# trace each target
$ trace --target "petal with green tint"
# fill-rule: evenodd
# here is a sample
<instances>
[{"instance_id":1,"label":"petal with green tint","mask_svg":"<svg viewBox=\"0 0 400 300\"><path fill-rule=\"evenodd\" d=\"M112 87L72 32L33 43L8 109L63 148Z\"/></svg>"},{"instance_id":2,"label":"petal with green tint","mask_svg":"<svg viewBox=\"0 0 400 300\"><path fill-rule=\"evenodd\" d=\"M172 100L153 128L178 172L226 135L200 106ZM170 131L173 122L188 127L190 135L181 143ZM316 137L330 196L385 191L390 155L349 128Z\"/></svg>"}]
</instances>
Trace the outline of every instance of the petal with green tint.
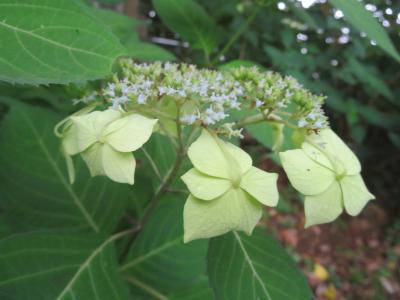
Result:
<instances>
[{"instance_id":1,"label":"petal with green tint","mask_svg":"<svg viewBox=\"0 0 400 300\"><path fill-rule=\"evenodd\" d=\"M334 161L330 162L332 161L327 157L327 155L322 152L316 145L311 144L305 141L302 145L302 149L305 154L314 161L322 166L326 167L326 168L331 170L336 173L337 169L336 168L337 166L333 164ZM334 160L334 157L332 157L332 160Z\"/></svg>"},{"instance_id":2,"label":"petal with green tint","mask_svg":"<svg viewBox=\"0 0 400 300\"><path fill-rule=\"evenodd\" d=\"M70 124L68 130L67 128L63 134L63 135L61 143L63 149L66 154L71 156L76 154L80 152L80 147L79 149L77 138L77 126L74 124Z\"/></svg>"},{"instance_id":3,"label":"petal with green tint","mask_svg":"<svg viewBox=\"0 0 400 300\"><path fill-rule=\"evenodd\" d=\"M335 181L323 192L317 195L309 196L305 196L305 210L306 222L305 226L306 228L313 225L326 223L330 222L334 220L341 214L343 210L342 205L342 195L339 183Z\"/></svg>"},{"instance_id":4,"label":"petal with green tint","mask_svg":"<svg viewBox=\"0 0 400 300\"><path fill-rule=\"evenodd\" d=\"M102 161L104 172L108 177L114 181L122 183L134 184L134 175L136 163L133 154L129 152L125 153L117 151L107 144L103 144L102 149Z\"/></svg>"},{"instance_id":5,"label":"petal with green tint","mask_svg":"<svg viewBox=\"0 0 400 300\"><path fill-rule=\"evenodd\" d=\"M82 153L82 157L89 169L91 176L104 175L105 175L104 168L103 170L102 155L102 151L103 145L100 143L96 142L86 150Z\"/></svg>"},{"instance_id":6,"label":"petal with green tint","mask_svg":"<svg viewBox=\"0 0 400 300\"><path fill-rule=\"evenodd\" d=\"M241 182L239 186L261 203L268 206L276 206L279 198L277 187L277 182L278 174L274 173L269 173L259 169L255 167L251 167L249 171L243 176Z\"/></svg>"},{"instance_id":7,"label":"petal with green tint","mask_svg":"<svg viewBox=\"0 0 400 300\"><path fill-rule=\"evenodd\" d=\"M302 148L310 155L309 147L307 147L308 142L320 149L324 152L327 152L332 159L334 164L341 163L346 171L346 174L351 175L355 175L361 172L361 166L359 160L346 144L330 129L322 129L319 133L315 133L307 137L305 144L306 146ZM316 159L325 165L326 161L322 162L320 156ZM312 158L315 159L315 157L311 155Z\"/></svg>"},{"instance_id":8,"label":"petal with green tint","mask_svg":"<svg viewBox=\"0 0 400 300\"><path fill-rule=\"evenodd\" d=\"M245 172L251 167L251 158L241 149L233 145L226 143L217 137L210 134L207 130L203 130L199 138L189 147L188 154L191 161L197 170L208 175L223 178L235 178L240 176L239 172Z\"/></svg>"},{"instance_id":9,"label":"petal with green tint","mask_svg":"<svg viewBox=\"0 0 400 300\"><path fill-rule=\"evenodd\" d=\"M342 189L343 196L344 202L344 206L346 210L350 215L354 216L358 215L367 203L369 201L376 198L375 196L369 192L361 176L362 175L354 175L352 176L346 176L340 181L340 185Z\"/></svg>"},{"instance_id":10,"label":"petal with green tint","mask_svg":"<svg viewBox=\"0 0 400 300\"><path fill-rule=\"evenodd\" d=\"M239 147L227 142L223 143L226 145L229 152L230 152L236 163L238 163L241 173L242 174L246 173L251 167L252 165L252 160L249 154L247 153Z\"/></svg>"},{"instance_id":11,"label":"petal with green tint","mask_svg":"<svg viewBox=\"0 0 400 300\"><path fill-rule=\"evenodd\" d=\"M151 119L137 114L133 114L128 116L124 117L113 122L106 127L104 134L108 143L115 149L121 152L129 152L134 151L141 147L150 137L153 131L153 128L157 121L156 119Z\"/></svg>"},{"instance_id":12,"label":"petal with green tint","mask_svg":"<svg viewBox=\"0 0 400 300\"><path fill-rule=\"evenodd\" d=\"M100 139L103 135L103 131L108 124L115 120L119 118L121 114L118 110L109 109L105 111L95 111L85 115L79 116L75 116L71 117L71 120L76 127L76 134L79 151L84 151L91 145Z\"/></svg>"},{"instance_id":13,"label":"petal with green tint","mask_svg":"<svg viewBox=\"0 0 400 300\"><path fill-rule=\"evenodd\" d=\"M184 242L188 242L195 239L208 238L220 235L233 230L239 230L250 234L259 221L262 215L262 206L248 194L240 189L231 189L221 196L211 201L206 201L198 199L190 195L185 203L184 212Z\"/></svg>"},{"instance_id":14,"label":"petal with green tint","mask_svg":"<svg viewBox=\"0 0 400 300\"><path fill-rule=\"evenodd\" d=\"M316 195L326 190L332 183L335 179L335 173L325 167L320 165L305 154L303 150L298 149L296 150L289 150L284 152L280 152L279 155L284 169L293 187L304 195Z\"/></svg>"},{"instance_id":15,"label":"petal with green tint","mask_svg":"<svg viewBox=\"0 0 400 300\"><path fill-rule=\"evenodd\" d=\"M200 199L205 200L211 200L216 198L220 196L224 193L231 187L231 183L229 180L215 177L212 177L202 173L193 168L185 173L181 178L187 186L191 194Z\"/></svg>"}]
</instances>

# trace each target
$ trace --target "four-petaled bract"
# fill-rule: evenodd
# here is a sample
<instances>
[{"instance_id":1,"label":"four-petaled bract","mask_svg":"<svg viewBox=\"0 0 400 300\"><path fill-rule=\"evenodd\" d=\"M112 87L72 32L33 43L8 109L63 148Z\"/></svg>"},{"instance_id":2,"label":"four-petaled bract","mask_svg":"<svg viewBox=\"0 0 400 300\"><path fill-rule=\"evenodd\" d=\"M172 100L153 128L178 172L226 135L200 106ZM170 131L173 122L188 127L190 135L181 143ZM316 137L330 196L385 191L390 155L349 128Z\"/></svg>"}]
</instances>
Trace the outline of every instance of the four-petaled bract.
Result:
<instances>
[{"instance_id":1,"label":"four-petaled bract","mask_svg":"<svg viewBox=\"0 0 400 300\"><path fill-rule=\"evenodd\" d=\"M63 148L67 155L74 155L80 152L84 160L88 166L92 176L101 175L105 175L116 182L133 184L136 163L132 152L139 148L150 138L155 124L157 120L147 118L137 114L124 114L120 111L112 109L102 111L95 111L85 115L71 117L72 124L64 134L63 139Z\"/></svg>"},{"instance_id":2,"label":"four-petaled bract","mask_svg":"<svg viewBox=\"0 0 400 300\"><path fill-rule=\"evenodd\" d=\"M250 234L262 216L262 204L275 207L279 198L276 183L278 175L274 173L268 173L252 166L252 159L246 152L232 144L225 142L204 129L201 135L189 148L188 155L194 167L181 177L191 193L188 198L184 208L184 241L188 242L194 239L207 238L223 234L232 230L240 230Z\"/></svg>"},{"instance_id":3,"label":"four-petaled bract","mask_svg":"<svg viewBox=\"0 0 400 300\"><path fill-rule=\"evenodd\" d=\"M332 130L328 129L324 129L317 133L310 135L302 145L302 149L291 150L280 153L280 158L285 171L293 187L306 196L305 201L306 227L317 224L330 222L337 218L342 212L344 208L352 216L358 215L368 201L374 199L374 196L368 191L360 174L361 170L360 164L356 156Z\"/></svg>"}]
</instances>

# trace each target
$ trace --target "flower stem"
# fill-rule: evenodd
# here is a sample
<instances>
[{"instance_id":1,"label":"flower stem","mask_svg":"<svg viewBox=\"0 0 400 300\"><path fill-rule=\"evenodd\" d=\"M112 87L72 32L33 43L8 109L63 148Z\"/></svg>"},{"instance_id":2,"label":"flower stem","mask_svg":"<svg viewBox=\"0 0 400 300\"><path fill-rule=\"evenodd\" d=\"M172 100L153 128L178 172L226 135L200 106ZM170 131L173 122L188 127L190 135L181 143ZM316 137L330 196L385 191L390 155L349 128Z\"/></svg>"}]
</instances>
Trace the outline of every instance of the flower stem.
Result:
<instances>
[{"instance_id":1,"label":"flower stem","mask_svg":"<svg viewBox=\"0 0 400 300\"><path fill-rule=\"evenodd\" d=\"M278 116L274 115L275 114L264 115L260 113L243 119L237 123L236 123L234 127L237 128L241 128L248 125L255 124L263 122L276 123L284 124L284 125L294 129L298 129L298 127L282 119Z\"/></svg>"},{"instance_id":2,"label":"flower stem","mask_svg":"<svg viewBox=\"0 0 400 300\"><path fill-rule=\"evenodd\" d=\"M168 191L170 185L172 184L178 173L185 156L185 153L182 151L178 151L176 159L174 164L168 173L162 181L153 198L146 209L144 214L140 223L142 228L145 224L146 224L153 211L161 199L164 194Z\"/></svg>"},{"instance_id":3,"label":"flower stem","mask_svg":"<svg viewBox=\"0 0 400 300\"><path fill-rule=\"evenodd\" d=\"M246 20L240 28L235 33L226 44L223 49L219 52L216 58L212 61L212 65L216 64L221 56L223 56L226 52L230 51L229 50L236 41L244 32L249 26L253 21L259 12L260 11L260 7L256 7Z\"/></svg>"}]
</instances>

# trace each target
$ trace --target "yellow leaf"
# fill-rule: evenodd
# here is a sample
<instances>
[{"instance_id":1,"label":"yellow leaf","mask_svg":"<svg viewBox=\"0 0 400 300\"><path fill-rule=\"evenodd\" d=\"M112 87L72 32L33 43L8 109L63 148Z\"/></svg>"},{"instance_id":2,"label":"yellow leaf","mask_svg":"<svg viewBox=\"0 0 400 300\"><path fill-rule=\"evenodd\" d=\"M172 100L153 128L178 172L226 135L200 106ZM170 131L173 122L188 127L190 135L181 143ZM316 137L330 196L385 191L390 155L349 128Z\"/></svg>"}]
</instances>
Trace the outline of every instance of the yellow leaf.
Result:
<instances>
[{"instance_id":1,"label":"yellow leaf","mask_svg":"<svg viewBox=\"0 0 400 300\"><path fill-rule=\"evenodd\" d=\"M336 289L333 284L329 284L327 288L325 290L323 294L328 300L333 300L337 299L337 293Z\"/></svg>"},{"instance_id":2,"label":"yellow leaf","mask_svg":"<svg viewBox=\"0 0 400 300\"><path fill-rule=\"evenodd\" d=\"M314 274L317 279L321 281L324 281L328 279L329 278L329 274L327 270L321 265L317 263L314 267Z\"/></svg>"}]
</instances>

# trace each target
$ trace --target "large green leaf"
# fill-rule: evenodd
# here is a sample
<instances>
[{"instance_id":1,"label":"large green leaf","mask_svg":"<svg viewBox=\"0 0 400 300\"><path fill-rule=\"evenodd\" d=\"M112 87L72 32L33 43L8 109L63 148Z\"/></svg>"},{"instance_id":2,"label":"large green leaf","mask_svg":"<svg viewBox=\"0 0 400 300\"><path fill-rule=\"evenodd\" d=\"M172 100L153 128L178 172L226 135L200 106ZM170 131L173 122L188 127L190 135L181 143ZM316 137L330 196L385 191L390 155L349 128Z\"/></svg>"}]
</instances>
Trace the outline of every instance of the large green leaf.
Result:
<instances>
[{"instance_id":1,"label":"large green leaf","mask_svg":"<svg viewBox=\"0 0 400 300\"><path fill-rule=\"evenodd\" d=\"M135 241L127 257L126 262L122 265L121 270L127 278L133 285L133 290L135 294L142 293L149 295L167 295L179 291L184 288L190 287L198 281L205 272L205 260L207 248L207 243L204 239L187 244L183 244L183 227L182 223L183 203L182 199L176 195L163 198L146 225Z\"/></svg>"},{"instance_id":2,"label":"large green leaf","mask_svg":"<svg viewBox=\"0 0 400 300\"><path fill-rule=\"evenodd\" d=\"M308 300L312 299L310 291L305 278L297 269L292 260L281 246L272 238L266 235L260 230L256 230L252 236L233 232L210 240L208 256L208 271L211 284L215 294L216 299L273 300Z\"/></svg>"},{"instance_id":3,"label":"large green leaf","mask_svg":"<svg viewBox=\"0 0 400 300\"><path fill-rule=\"evenodd\" d=\"M96 236L81 235L73 233L47 232L29 233L19 234L0 240L0 298L10 300L47 300L65 300L84 299L111 300L128 299L127 290L118 273L115 251L112 237L104 241Z\"/></svg>"},{"instance_id":4,"label":"large green leaf","mask_svg":"<svg viewBox=\"0 0 400 300\"><path fill-rule=\"evenodd\" d=\"M123 43L133 36L137 36L138 27L141 23L141 21L113 11L107 9L91 8L89 7L95 16L111 29L111 30L119 39Z\"/></svg>"},{"instance_id":5,"label":"large green leaf","mask_svg":"<svg viewBox=\"0 0 400 300\"><path fill-rule=\"evenodd\" d=\"M171 300L212 300L214 299L212 290L211 289L209 285L209 281L207 276L202 276L194 285L181 290L176 293L172 294L169 298Z\"/></svg>"},{"instance_id":6,"label":"large green leaf","mask_svg":"<svg viewBox=\"0 0 400 300\"><path fill-rule=\"evenodd\" d=\"M1 182L0 189L1 198L0 205L4 210L6 215L14 225L19 225L22 229L39 228L61 228L90 229L96 232L108 232L112 230L120 218L129 196L129 186L117 184L104 177L91 178L83 164L77 164L77 179L73 185L69 184L64 160L59 149L59 140L53 135L53 127L62 117L47 110L16 104L10 107L10 111L2 121L0 135L0 178Z\"/></svg>"},{"instance_id":7,"label":"large green leaf","mask_svg":"<svg viewBox=\"0 0 400 300\"><path fill-rule=\"evenodd\" d=\"M195 49L196 48L202 49L207 53L212 52L218 44L220 33L220 31L216 24L202 7L198 3L193 0L153 0L153 4L157 12L160 16L163 22L173 31L181 36L185 40L189 41Z\"/></svg>"},{"instance_id":8,"label":"large green leaf","mask_svg":"<svg viewBox=\"0 0 400 300\"><path fill-rule=\"evenodd\" d=\"M330 0L331 4L343 12L346 20L348 22L361 32L365 32L371 40L374 40L377 44L379 46L398 61L400 62L400 56L384 28L378 23L377 19L372 16L372 14L365 9L363 2L355 0Z\"/></svg>"},{"instance_id":9,"label":"large green leaf","mask_svg":"<svg viewBox=\"0 0 400 300\"><path fill-rule=\"evenodd\" d=\"M0 79L8 82L38 84L74 82L105 77L111 72L111 68L115 58L124 52L118 40L107 27L100 22L97 18L91 15L88 9L83 5L74 0L0 0Z\"/></svg>"}]
</instances>

